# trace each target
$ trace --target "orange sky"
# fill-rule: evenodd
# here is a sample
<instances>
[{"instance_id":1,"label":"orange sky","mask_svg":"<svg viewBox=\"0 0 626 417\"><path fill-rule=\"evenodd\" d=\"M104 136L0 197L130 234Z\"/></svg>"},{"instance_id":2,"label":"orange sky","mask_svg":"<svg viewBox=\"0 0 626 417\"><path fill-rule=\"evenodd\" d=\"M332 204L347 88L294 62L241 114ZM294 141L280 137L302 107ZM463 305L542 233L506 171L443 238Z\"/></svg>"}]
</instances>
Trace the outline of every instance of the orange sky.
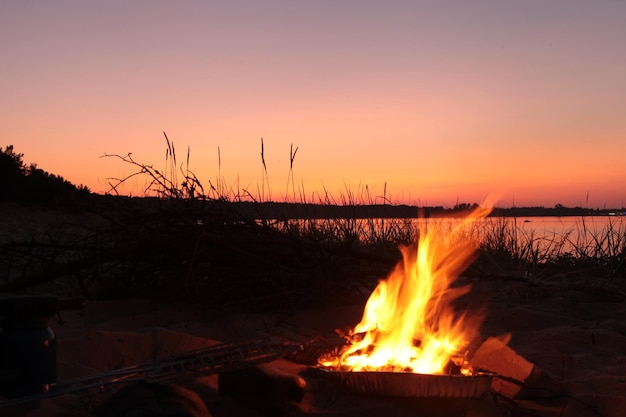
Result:
<instances>
[{"instance_id":1,"label":"orange sky","mask_svg":"<svg viewBox=\"0 0 626 417\"><path fill-rule=\"evenodd\" d=\"M565 0L546 2L455 1L446 2L294 1L161 1L106 2L14 0L0 2L0 42L3 55L0 77L2 128L5 143L42 168L98 192L107 191L107 178L133 173L132 167L101 155L133 153L134 159L161 168L165 163L164 130L176 145L180 163L191 146L191 167L206 186L220 177L231 187L276 200L294 195L288 185L290 143L299 148L294 164L296 195L316 202L328 191L338 202L350 193L359 198L386 196L394 203L450 206L458 202L478 202L492 192L500 193L499 206L556 205L617 208L626 206L626 24L626 2ZM260 153L261 136L264 140L270 188L263 180ZM125 192L140 196L143 184L129 185Z\"/></svg>"}]
</instances>

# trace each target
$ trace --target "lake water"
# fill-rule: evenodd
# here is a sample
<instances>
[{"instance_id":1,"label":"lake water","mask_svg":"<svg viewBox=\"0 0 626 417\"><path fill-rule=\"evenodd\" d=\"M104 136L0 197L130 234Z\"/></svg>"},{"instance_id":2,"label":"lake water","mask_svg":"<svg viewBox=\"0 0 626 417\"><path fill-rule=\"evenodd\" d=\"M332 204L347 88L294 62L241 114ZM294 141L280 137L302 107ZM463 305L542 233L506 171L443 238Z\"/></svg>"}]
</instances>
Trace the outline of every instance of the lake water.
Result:
<instances>
[{"instance_id":1,"label":"lake water","mask_svg":"<svg viewBox=\"0 0 626 417\"><path fill-rule=\"evenodd\" d=\"M597 257L603 255L614 256L626 249L626 216L614 216L554 217L503 218L499 220L495 218L484 219L492 225L505 222L511 231L515 231L519 245L528 247L532 243L539 252L556 255L568 252L575 256L588 256Z\"/></svg>"},{"instance_id":2,"label":"lake water","mask_svg":"<svg viewBox=\"0 0 626 417\"><path fill-rule=\"evenodd\" d=\"M546 217L491 217L473 221L470 227L473 234L481 240L492 242L499 240L507 245L508 249L525 250L531 249L546 256L555 256L570 253L574 256L594 256L605 255L614 256L626 249L626 216L574 216L562 217L550 216ZM311 227L320 230L332 230L335 235L340 237L344 234L358 235L360 239L366 242L385 240L395 240L399 237L405 240L412 240L422 231L435 224L452 228L463 220L456 218L430 218L428 219L318 219L294 221L301 227Z\"/></svg>"},{"instance_id":3,"label":"lake water","mask_svg":"<svg viewBox=\"0 0 626 417\"><path fill-rule=\"evenodd\" d=\"M515 218L517 219L506 218L510 220L515 220L518 226L535 230L539 232L562 234L567 232L585 229L592 231L601 231L610 228L618 228L622 226L626 220L625 216L588 216L580 217L574 216L562 217L551 216L547 217L537 217Z\"/></svg>"}]
</instances>

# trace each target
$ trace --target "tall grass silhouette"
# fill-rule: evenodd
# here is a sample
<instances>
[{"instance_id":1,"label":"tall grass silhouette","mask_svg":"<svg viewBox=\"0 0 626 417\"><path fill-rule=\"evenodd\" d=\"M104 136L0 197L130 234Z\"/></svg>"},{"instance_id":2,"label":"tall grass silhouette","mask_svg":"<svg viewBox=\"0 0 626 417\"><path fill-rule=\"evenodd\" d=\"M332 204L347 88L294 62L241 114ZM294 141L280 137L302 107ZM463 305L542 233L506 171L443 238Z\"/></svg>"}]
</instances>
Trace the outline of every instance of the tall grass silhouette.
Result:
<instances>
[{"instance_id":1,"label":"tall grass silhouette","mask_svg":"<svg viewBox=\"0 0 626 417\"><path fill-rule=\"evenodd\" d=\"M240 188L237 180L230 185L222 174L221 149L217 148L216 178L203 182L190 168L191 150L188 146L184 161L179 163L176 148L165 132L165 163L162 169L134 159L132 155L104 154L134 168L133 172L122 178L109 178L110 190L107 196L92 196L89 211L99 220L88 227L81 226L80 235L67 240L56 235L47 235L36 239L0 243L0 265L6 272L0 291L18 291L59 282L89 297L149 296L179 297L196 302L266 308L294 307L313 304L361 302L399 259L398 244L410 244L435 221L454 223L454 219L395 218L378 214L394 206L385 183L381 195L374 194L367 185L352 189L346 186L344 192L336 196L325 190L307 200L303 184L297 185L295 163L299 148L291 144L283 199L289 203L274 202L265 155L267 143L261 138L260 164L262 177L256 193ZM479 242L479 257L464 273L469 277L519 280L542 286L583 285L594 290L626 278L626 222L615 217L603 228L592 227L592 219L582 216L575 230L566 231L563 235L541 234L523 227L516 217L492 217L475 224L468 232ZM133 181L145 184L144 195L139 198L124 197L121 192L125 185ZM294 207L307 209L310 214L299 218L290 214ZM619 292L606 290L612 296L620 296Z\"/></svg>"}]
</instances>

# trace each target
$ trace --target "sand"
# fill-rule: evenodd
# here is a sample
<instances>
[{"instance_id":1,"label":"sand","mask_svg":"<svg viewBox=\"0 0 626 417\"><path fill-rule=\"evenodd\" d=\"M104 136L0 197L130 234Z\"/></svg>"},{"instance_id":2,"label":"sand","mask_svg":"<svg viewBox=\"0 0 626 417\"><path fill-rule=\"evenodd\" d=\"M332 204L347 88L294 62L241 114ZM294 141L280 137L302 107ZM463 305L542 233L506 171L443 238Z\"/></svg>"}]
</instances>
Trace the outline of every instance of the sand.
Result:
<instances>
[{"instance_id":1,"label":"sand","mask_svg":"<svg viewBox=\"0 0 626 417\"><path fill-rule=\"evenodd\" d=\"M485 337L511 332L510 347L544 372L552 380L549 388L524 399L507 399L491 393L485 399L447 409L441 404L407 403L396 399L371 397L348 392L310 375L304 378L308 385L302 402L285 405L283 415L306 416L440 415L493 416L626 416L626 304L623 298L624 290L614 285L609 292L598 288L592 280L569 287L562 283L534 283L527 280L474 280L470 297L484 301L488 307L481 333ZM330 343L338 342L333 329L354 325L359 319L363 306L357 305L279 313L254 313L179 303L135 299L128 300L89 301L83 310L63 311L60 317L52 317L50 324L58 339L58 381L106 372L123 367L151 361L176 353L218 343L256 340L295 341L304 343L318 336ZM0 410L2 415L46 416L87 416L124 384L114 384L102 390L92 389ZM198 393L213 416L248 416L263 415L230 398L218 395L216 375L205 375L183 384ZM295 365L295 372L307 370L305 365Z\"/></svg>"},{"instance_id":2,"label":"sand","mask_svg":"<svg viewBox=\"0 0 626 417\"><path fill-rule=\"evenodd\" d=\"M626 415L626 281L605 282L600 276L580 280L507 277L472 279L472 292L465 296L470 306L477 302L486 306L487 315L481 329L481 338L511 333L509 347L540 369L550 382L525 397L510 399L493 392L480 400L462 401L409 401L352 393L336 383L307 372L307 366L286 360L272 362L268 365L302 374L308 386L300 403L284 403L280 411L286 416L420 416L437 415L466 416L614 417ZM157 360L170 355L210 345L258 340L325 343L329 346L342 341L333 330L352 326L360 320L363 304L268 313L257 313L240 309L218 308L189 303L141 299L119 300L89 300L84 309L64 311L48 321L58 340L57 362L59 383L75 378L105 373L121 368ZM95 409L126 385L108 383L103 389L91 388L10 407L0 397L0 415L37 417L92 416ZM23 240L46 232L42 225L55 225L72 239L81 230L82 219L46 211L22 213L14 205L0 205L5 222L0 222L0 241ZM168 379L198 394L213 416L258 416L262 414L238 400L218 394L217 374ZM64 288L51 286L56 292Z\"/></svg>"}]
</instances>

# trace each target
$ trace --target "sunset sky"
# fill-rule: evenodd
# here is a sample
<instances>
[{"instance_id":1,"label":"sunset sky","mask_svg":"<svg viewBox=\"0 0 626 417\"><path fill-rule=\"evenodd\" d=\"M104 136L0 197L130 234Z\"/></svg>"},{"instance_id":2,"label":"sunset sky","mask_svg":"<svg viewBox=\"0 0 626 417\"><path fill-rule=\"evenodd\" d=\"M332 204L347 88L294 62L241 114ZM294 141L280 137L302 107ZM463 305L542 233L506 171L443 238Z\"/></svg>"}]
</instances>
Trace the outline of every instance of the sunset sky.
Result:
<instances>
[{"instance_id":1,"label":"sunset sky","mask_svg":"<svg viewBox=\"0 0 626 417\"><path fill-rule=\"evenodd\" d=\"M107 178L132 174L134 168L104 154L132 154L135 161L165 167L165 131L176 147L179 163L184 163L188 145L191 150L190 167L208 189L210 180L264 199L320 201L328 192L337 202L351 195L358 200L367 195L380 204L384 193L392 203L453 206L456 202L478 202L491 193L499 194L499 206L574 206L619 208L626 206L626 2L618 0L438 1L299 0L263 1L65 1L1 0L0 5L0 108L3 146L12 145L30 163L98 193L108 191ZM290 185L290 145L298 148L293 167L295 194ZM124 193L142 196L144 181L125 186ZM264 143L267 179L261 161L261 137Z\"/></svg>"}]
</instances>

